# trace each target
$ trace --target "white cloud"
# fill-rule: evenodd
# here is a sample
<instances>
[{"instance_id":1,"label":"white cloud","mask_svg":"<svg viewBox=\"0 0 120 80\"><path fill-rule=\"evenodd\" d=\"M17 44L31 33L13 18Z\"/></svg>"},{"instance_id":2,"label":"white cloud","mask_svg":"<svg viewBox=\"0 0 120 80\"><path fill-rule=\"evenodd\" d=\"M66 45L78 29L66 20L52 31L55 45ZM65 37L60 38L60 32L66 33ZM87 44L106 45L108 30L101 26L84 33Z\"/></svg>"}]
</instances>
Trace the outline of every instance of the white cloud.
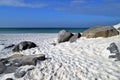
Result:
<instances>
[{"instance_id":1,"label":"white cloud","mask_svg":"<svg viewBox=\"0 0 120 80\"><path fill-rule=\"evenodd\" d=\"M76 3L82 3L86 1L84 0L74 0L71 2Z\"/></svg>"},{"instance_id":2,"label":"white cloud","mask_svg":"<svg viewBox=\"0 0 120 80\"><path fill-rule=\"evenodd\" d=\"M73 0L69 2L70 3L65 5L67 6L58 6L54 9L56 10L70 13L82 14L95 15L109 16L113 16L117 17L115 16L120 16L120 10L119 12L120 6L120 1L116 0L99 0L99 2L95 0Z\"/></svg>"},{"instance_id":3,"label":"white cloud","mask_svg":"<svg viewBox=\"0 0 120 80\"><path fill-rule=\"evenodd\" d=\"M72 2L71 0L71 5L76 5L81 3L85 3L87 1L83 0L73 0Z\"/></svg>"},{"instance_id":4,"label":"white cloud","mask_svg":"<svg viewBox=\"0 0 120 80\"><path fill-rule=\"evenodd\" d=\"M0 6L7 6L20 7L24 7L37 8L46 7L47 5L48 4L38 3L26 3L25 0L0 0Z\"/></svg>"}]
</instances>

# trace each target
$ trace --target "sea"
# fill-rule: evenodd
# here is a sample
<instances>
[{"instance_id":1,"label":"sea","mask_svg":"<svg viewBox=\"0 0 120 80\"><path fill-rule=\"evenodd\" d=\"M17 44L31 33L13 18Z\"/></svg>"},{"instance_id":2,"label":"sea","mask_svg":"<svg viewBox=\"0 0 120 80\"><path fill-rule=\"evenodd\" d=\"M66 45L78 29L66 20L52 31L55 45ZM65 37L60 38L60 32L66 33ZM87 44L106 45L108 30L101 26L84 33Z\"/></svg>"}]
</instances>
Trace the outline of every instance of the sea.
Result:
<instances>
[{"instance_id":1,"label":"sea","mask_svg":"<svg viewBox=\"0 0 120 80\"><path fill-rule=\"evenodd\" d=\"M66 30L70 32L76 33L80 32L81 33L87 29L89 28L0 28L0 34L14 34L18 33L16 34L25 33L57 33L61 30Z\"/></svg>"}]
</instances>

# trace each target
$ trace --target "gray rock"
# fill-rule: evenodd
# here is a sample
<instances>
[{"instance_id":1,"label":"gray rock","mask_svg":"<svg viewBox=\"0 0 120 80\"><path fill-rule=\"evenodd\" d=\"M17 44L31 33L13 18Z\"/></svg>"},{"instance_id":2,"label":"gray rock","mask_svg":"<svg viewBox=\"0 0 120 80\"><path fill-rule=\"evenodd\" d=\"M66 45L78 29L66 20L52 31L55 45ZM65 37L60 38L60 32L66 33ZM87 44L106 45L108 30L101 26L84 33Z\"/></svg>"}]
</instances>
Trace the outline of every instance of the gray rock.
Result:
<instances>
[{"instance_id":1,"label":"gray rock","mask_svg":"<svg viewBox=\"0 0 120 80\"><path fill-rule=\"evenodd\" d=\"M119 53L118 47L117 47L115 43L111 43L109 47L107 48L110 52L111 53Z\"/></svg>"},{"instance_id":2,"label":"gray rock","mask_svg":"<svg viewBox=\"0 0 120 80\"><path fill-rule=\"evenodd\" d=\"M93 27L83 32L82 37L91 38L104 37L109 37L114 36L119 34L119 33L114 27L108 26L99 26L97 27Z\"/></svg>"},{"instance_id":3,"label":"gray rock","mask_svg":"<svg viewBox=\"0 0 120 80\"><path fill-rule=\"evenodd\" d=\"M0 74L1 74L5 71L6 67L1 61L0 63Z\"/></svg>"},{"instance_id":4,"label":"gray rock","mask_svg":"<svg viewBox=\"0 0 120 80\"><path fill-rule=\"evenodd\" d=\"M69 41L69 40L73 35L73 34L65 30L61 30L58 34L58 43Z\"/></svg>"},{"instance_id":5,"label":"gray rock","mask_svg":"<svg viewBox=\"0 0 120 80\"><path fill-rule=\"evenodd\" d=\"M115 61L120 61L120 53L116 44L115 43L111 43L109 47L107 48L110 52L111 53L115 55L109 55L109 58L115 58Z\"/></svg>"},{"instance_id":6,"label":"gray rock","mask_svg":"<svg viewBox=\"0 0 120 80\"><path fill-rule=\"evenodd\" d=\"M81 37L81 34L79 33L75 33L70 39L69 41L71 42L75 42L77 39Z\"/></svg>"},{"instance_id":7,"label":"gray rock","mask_svg":"<svg viewBox=\"0 0 120 80\"><path fill-rule=\"evenodd\" d=\"M18 69L17 71L16 69L16 73L15 71L14 75L16 78L20 78L24 77L24 76L26 73L26 71L22 71Z\"/></svg>"},{"instance_id":8,"label":"gray rock","mask_svg":"<svg viewBox=\"0 0 120 80\"><path fill-rule=\"evenodd\" d=\"M21 42L17 45L16 45L12 51L15 52L23 51L24 50L36 47L38 46L34 43L29 41L23 41L25 42Z\"/></svg>"},{"instance_id":9,"label":"gray rock","mask_svg":"<svg viewBox=\"0 0 120 80\"><path fill-rule=\"evenodd\" d=\"M5 73L5 74L10 73L12 73L16 71L16 68L17 70L20 66L31 65L36 65L37 61L42 61L46 59L44 54L29 55L28 55L16 54L13 55L7 58L1 59L0 60L0 74ZM29 71L33 69L35 68L31 68L29 69L27 70Z\"/></svg>"},{"instance_id":10,"label":"gray rock","mask_svg":"<svg viewBox=\"0 0 120 80\"><path fill-rule=\"evenodd\" d=\"M13 65L17 67L27 65L36 65L36 61L38 60L43 61L41 60L45 60L45 55L43 54L29 55L15 54L5 59L6 60L10 61L12 64Z\"/></svg>"}]
</instances>

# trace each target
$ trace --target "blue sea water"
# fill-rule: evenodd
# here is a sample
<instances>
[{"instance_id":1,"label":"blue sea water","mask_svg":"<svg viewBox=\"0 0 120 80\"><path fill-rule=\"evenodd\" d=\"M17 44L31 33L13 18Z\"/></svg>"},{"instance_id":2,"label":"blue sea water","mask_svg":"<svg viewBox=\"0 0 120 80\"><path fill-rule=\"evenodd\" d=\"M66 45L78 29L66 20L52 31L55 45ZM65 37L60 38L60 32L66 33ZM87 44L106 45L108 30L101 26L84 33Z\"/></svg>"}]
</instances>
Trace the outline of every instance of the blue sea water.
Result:
<instances>
[{"instance_id":1,"label":"blue sea water","mask_svg":"<svg viewBox=\"0 0 120 80\"><path fill-rule=\"evenodd\" d=\"M63 30L63 29L68 31L71 32L75 33L76 32L82 32L86 30L88 28L0 28L0 33L3 34L1 33L6 34L7 32L7 34L11 33L15 34L13 33L19 33L17 34L22 33L57 33L61 30Z\"/></svg>"}]
</instances>

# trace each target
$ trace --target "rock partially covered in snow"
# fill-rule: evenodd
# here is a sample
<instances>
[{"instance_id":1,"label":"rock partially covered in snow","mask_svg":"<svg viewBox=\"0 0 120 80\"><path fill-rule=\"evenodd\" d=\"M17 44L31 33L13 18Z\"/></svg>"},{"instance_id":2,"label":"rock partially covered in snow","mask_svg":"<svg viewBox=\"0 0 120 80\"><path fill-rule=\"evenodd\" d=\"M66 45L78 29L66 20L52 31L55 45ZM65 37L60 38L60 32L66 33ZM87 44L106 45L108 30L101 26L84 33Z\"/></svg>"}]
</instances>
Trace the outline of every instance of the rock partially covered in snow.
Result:
<instances>
[{"instance_id":1,"label":"rock partially covered in snow","mask_svg":"<svg viewBox=\"0 0 120 80\"><path fill-rule=\"evenodd\" d=\"M109 58L116 58L116 60L114 61L116 61L120 60L120 53L118 49L118 47L115 43L111 43L109 47L107 48L110 52L111 53L115 55L110 55Z\"/></svg>"},{"instance_id":2,"label":"rock partially covered in snow","mask_svg":"<svg viewBox=\"0 0 120 80\"><path fill-rule=\"evenodd\" d=\"M58 34L58 43L69 41L69 40L73 35L73 34L65 30L61 30Z\"/></svg>"},{"instance_id":3,"label":"rock partially covered in snow","mask_svg":"<svg viewBox=\"0 0 120 80\"><path fill-rule=\"evenodd\" d=\"M70 39L69 41L72 42L76 41L77 39L81 37L81 34L79 33L75 33Z\"/></svg>"},{"instance_id":4,"label":"rock partially covered in snow","mask_svg":"<svg viewBox=\"0 0 120 80\"><path fill-rule=\"evenodd\" d=\"M110 53L119 53L119 51L117 45L115 43L111 43L109 47L106 49L110 50Z\"/></svg>"},{"instance_id":5,"label":"rock partially covered in snow","mask_svg":"<svg viewBox=\"0 0 120 80\"><path fill-rule=\"evenodd\" d=\"M19 65L23 65L21 66L28 65L36 65L36 61L39 60L45 60L45 55L44 54L30 55L26 55L18 54L14 54L14 55L8 58L6 58L14 64L12 65L16 65L14 66Z\"/></svg>"},{"instance_id":6,"label":"rock partially covered in snow","mask_svg":"<svg viewBox=\"0 0 120 80\"><path fill-rule=\"evenodd\" d=\"M33 48L38 46L34 43L29 41L23 41L25 42L21 42L14 47L13 52L17 52L28 49Z\"/></svg>"},{"instance_id":7,"label":"rock partially covered in snow","mask_svg":"<svg viewBox=\"0 0 120 80\"><path fill-rule=\"evenodd\" d=\"M93 27L83 32L83 33L82 37L91 38L104 37L109 37L114 36L119 34L119 33L114 27L108 26L99 26L97 27Z\"/></svg>"},{"instance_id":8,"label":"rock partially covered in snow","mask_svg":"<svg viewBox=\"0 0 120 80\"><path fill-rule=\"evenodd\" d=\"M5 73L11 73L15 72L16 69L21 66L30 65L36 65L36 63L38 60L41 61L45 60L45 55L44 54L30 55L29 55L15 54L7 58L5 58L0 60L0 74Z\"/></svg>"}]
</instances>

